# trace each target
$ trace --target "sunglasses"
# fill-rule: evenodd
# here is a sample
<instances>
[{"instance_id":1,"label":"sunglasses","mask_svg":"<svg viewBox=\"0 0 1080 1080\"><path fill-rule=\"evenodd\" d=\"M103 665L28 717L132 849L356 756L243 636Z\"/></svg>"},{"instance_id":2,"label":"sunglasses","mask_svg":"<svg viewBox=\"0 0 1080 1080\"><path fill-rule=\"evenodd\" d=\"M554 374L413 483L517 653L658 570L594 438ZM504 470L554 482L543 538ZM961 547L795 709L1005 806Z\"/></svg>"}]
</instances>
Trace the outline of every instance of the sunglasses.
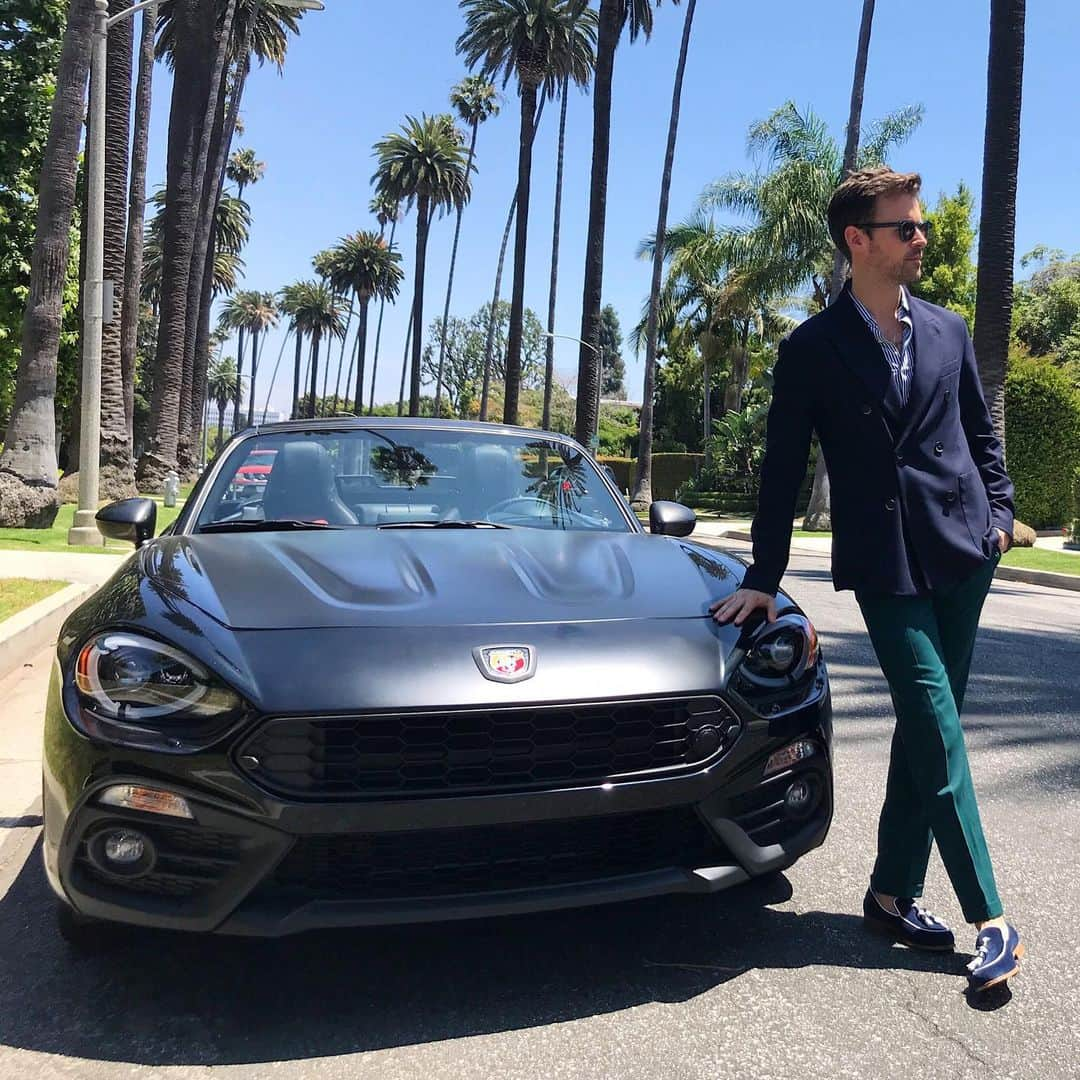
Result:
<instances>
[{"instance_id":1,"label":"sunglasses","mask_svg":"<svg viewBox=\"0 0 1080 1080\"><path fill-rule=\"evenodd\" d=\"M901 221L855 223L857 228L865 229L886 228L895 228L901 241L907 243L913 239L917 230L929 242L932 230L932 223L928 221L901 220Z\"/></svg>"}]
</instances>

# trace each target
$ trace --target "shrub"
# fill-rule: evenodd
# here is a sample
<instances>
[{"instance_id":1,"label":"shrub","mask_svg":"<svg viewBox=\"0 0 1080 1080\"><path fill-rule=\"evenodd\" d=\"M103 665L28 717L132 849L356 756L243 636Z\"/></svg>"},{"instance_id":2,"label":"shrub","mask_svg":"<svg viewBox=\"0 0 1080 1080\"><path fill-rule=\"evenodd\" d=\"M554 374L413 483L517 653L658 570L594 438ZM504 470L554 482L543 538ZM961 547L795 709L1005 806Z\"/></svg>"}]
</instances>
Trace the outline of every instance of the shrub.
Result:
<instances>
[{"instance_id":1,"label":"shrub","mask_svg":"<svg viewBox=\"0 0 1080 1080\"><path fill-rule=\"evenodd\" d=\"M1015 355L1011 359L1005 387L1006 439L1008 469L1016 487L1016 517L1037 529L1062 525L1073 518L1073 476L1080 463L1080 397L1070 384L1066 375L1047 360Z\"/></svg>"},{"instance_id":2,"label":"shrub","mask_svg":"<svg viewBox=\"0 0 1080 1080\"><path fill-rule=\"evenodd\" d=\"M1080 548L1080 467L1074 472L1073 483L1073 496L1072 519L1067 538L1069 545L1075 548Z\"/></svg>"}]
</instances>

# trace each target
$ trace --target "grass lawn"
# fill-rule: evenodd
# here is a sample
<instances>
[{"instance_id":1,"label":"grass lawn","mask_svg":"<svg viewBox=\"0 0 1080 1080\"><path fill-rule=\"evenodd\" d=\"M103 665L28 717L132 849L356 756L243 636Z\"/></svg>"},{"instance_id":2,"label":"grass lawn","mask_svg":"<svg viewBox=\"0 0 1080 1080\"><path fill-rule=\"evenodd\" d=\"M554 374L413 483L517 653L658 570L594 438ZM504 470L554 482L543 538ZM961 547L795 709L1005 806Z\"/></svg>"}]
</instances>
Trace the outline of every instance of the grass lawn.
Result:
<instances>
[{"instance_id":1,"label":"grass lawn","mask_svg":"<svg viewBox=\"0 0 1080 1080\"><path fill-rule=\"evenodd\" d=\"M1011 549L1003 555L1001 563L1008 566L1076 575L1080 575L1080 554L1039 548L1026 548L1018 547Z\"/></svg>"},{"instance_id":2,"label":"grass lawn","mask_svg":"<svg viewBox=\"0 0 1080 1080\"><path fill-rule=\"evenodd\" d=\"M133 550L130 544L109 540L104 547L82 546L68 546L67 535L72 525L76 507L73 503L61 506L52 527L48 529L34 529L0 528L0 550L47 551L126 554ZM157 529L159 533L175 519L182 506L166 508L159 502L157 516Z\"/></svg>"},{"instance_id":3,"label":"grass lawn","mask_svg":"<svg viewBox=\"0 0 1080 1080\"><path fill-rule=\"evenodd\" d=\"M17 578L0 579L0 622L29 607L41 600L66 587L67 581L35 580Z\"/></svg>"}]
</instances>

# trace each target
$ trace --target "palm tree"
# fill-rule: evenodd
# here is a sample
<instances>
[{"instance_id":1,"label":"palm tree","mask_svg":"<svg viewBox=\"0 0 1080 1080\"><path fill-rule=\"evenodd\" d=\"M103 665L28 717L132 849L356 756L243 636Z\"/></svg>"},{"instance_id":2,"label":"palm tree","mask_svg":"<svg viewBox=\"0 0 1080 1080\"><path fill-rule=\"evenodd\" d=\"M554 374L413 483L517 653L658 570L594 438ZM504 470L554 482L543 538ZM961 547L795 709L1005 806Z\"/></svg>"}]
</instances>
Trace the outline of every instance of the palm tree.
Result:
<instances>
[{"instance_id":1,"label":"palm tree","mask_svg":"<svg viewBox=\"0 0 1080 1080\"><path fill-rule=\"evenodd\" d=\"M554 351L556 310L563 182L566 122L569 86L568 79L564 78L561 93L560 117L557 150L556 180L554 202L552 252L550 265L548 314L545 347L545 366L544 389L541 424L541 430L550 430L552 397L554 377Z\"/></svg>"},{"instance_id":2,"label":"palm tree","mask_svg":"<svg viewBox=\"0 0 1080 1080\"><path fill-rule=\"evenodd\" d=\"M467 171L461 136L449 115L424 116L420 118L407 117L401 132L391 133L377 143L375 149L379 162L373 181L382 195L410 207L415 204L417 212L417 226L411 381L410 386L410 416L419 415L421 349L423 329L423 298L428 232L435 213L463 205L468 201L471 191L470 177Z\"/></svg>"},{"instance_id":3,"label":"palm tree","mask_svg":"<svg viewBox=\"0 0 1080 1080\"><path fill-rule=\"evenodd\" d=\"M158 18L157 4L144 9L142 14L132 142L123 296L121 311L121 365L123 381L125 420L129 450L133 447L134 393L140 301L144 248L144 223L146 203L146 182L154 59L154 49Z\"/></svg>"},{"instance_id":4,"label":"palm tree","mask_svg":"<svg viewBox=\"0 0 1080 1080\"><path fill-rule=\"evenodd\" d=\"M575 434L580 442L587 442L596 428L596 414L600 376L599 357L600 312L602 303L603 251L605 234L613 74L616 48L626 26L632 42L642 33L648 38L651 34L653 19L653 0L601 0L599 7L589 221L587 230L581 330L580 337L583 343L579 351L578 382Z\"/></svg>"},{"instance_id":5,"label":"palm tree","mask_svg":"<svg viewBox=\"0 0 1080 1080\"><path fill-rule=\"evenodd\" d=\"M274 294L266 292L254 292L248 312L248 319L246 327L251 339L251 372L249 389L247 422L249 427L254 423L254 404L259 355L259 336L268 329L278 325L279 313Z\"/></svg>"},{"instance_id":6,"label":"palm tree","mask_svg":"<svg viewBox=\"0 0 1080 1080\"><path fill-rule=\"evenodd\" d=\"M128 17L114 25L107 38L105 152L105 189L103 247L103 275L105 280L123 282L125 270L126 213L129 195L128 174L130 140L133 43L133 21ZM100 392L100 495L110 500L135 494L134 468L129 447L124 375L122 363L122 319L115 318L102 326ZM116 15L131 7L131 0L119 0L109 9Z\"/></svg>"},{"instance_id":7,"label":"palm tree","mask_svg":"<svg viewBox=\"0 0 1080 1080\"><path fill-rule=\"evenodd\" d=\"M286 300L286 309L297 333L309 337L311 344L311 358L308 415L314 418L316 409L319 355L321 339L340 337L344 332L344 321L339 303L332 290L325 282L306 281L295 285ZM296 372L299 372L300 349L297 352Z\"/></svg>"},{"instance_id":8,"label":"palm tree","mask_svg":"<svg viewBox=\"0 0 1080 1080\"><path fill-rule=\"evenodd\" d=\"M646 506L652 501L651 478L653 431L653 416L657 355L657 310L661 285L664 245L672 172L681 105L681 96L691 31L697 0L689 0L685 17L679 59L677 65L660 193L650 289L646 344L644 384L640 422L638 462L633 500L638 506ZM708 401L708 382L704 393ZM706 427L706 439L710 433Z\"/></svg>"},{"instance_id":9,"label":"palm tree","mask_svg":"<svg viewBox=\"0 0 1080 1080\"><path fill-rule=\"evenodd\" d=\"M997 438L1004 444L1004 382L1012 313L1015 213L1025 35L1025 0L992 0L988 65L988 83L979 238L975 330L975 351L981 380Z\"/></svg>"},{"instance_id":10,"label":"palm tree","mask_svg":"<svg viewBox=\"0 0 1080 1080\"><path fill-rule=\"evenodd\" d=\"M233 293L226 302L221 311L218 324L220 329L236 331L238 336L237 357L237 382L234 396L233 419L233 431L239 430L240 422L240 406L242 394L243 364L245 340L252 308L258 302L259 296L250 290L241 290Z\"/></svg>"},{"instance_id":11,"label":"palm tree","mask_svg":"<svg viewBox=\"0 0 1080 1080\"><path fill-rule=\"evenodd\" d=\"M258 183L264 176L266 167L265 163L257 160L253 148L237 149L229 158L226 168L226 177L238 185L237 197L242 199L245 187Z\"/></svg>"},{"instance_id":12,"label":"palm tree","mask_svg":"<svg viewBox=\"0 0 1080 1080\"><path fill-rule=\"evenodd\" d=\"M577 0L461 0L467 25L456 45L470 67L480 66L482 75L490 78L502 73L504 87L513 76L517 79L520 102L520 122L514 267L510 322L507 347L504 422L517 424L521 374L521 352L533 137L538 94L554 97L566 76L579 85L588 85L595 64L596 17Z\"/></svg>"},{"instance_id":13,"label":"palm tree","mask_svg":"<svg viewBox=\"0 0 1080 1080\"><path fill-rule=\"evenodd\" d=\"M295 351L293 389L290 413L290 419L296 419L300 394L300 376L304 335L297 325L296 313L304 304L307 282L298 282L282 288L279 293L278 304L280 311L289 318L289 331L295 335Z\"/></svg>"},{"instance_id":14,"label":"palm tree","mask_svg":"<svg viewBox=\"0 0 1080 1080\"><path fill-rule=\"evenodd\" d=\"M368 231L360 231L343 238L333 250L330 277L331 286L342 295L351 291L358 301L357 374L354 410L359 416L362 412L369 300L374 296L393 301L398 294L403 277L399 253L392 250L378 234Z\"/></svg>"},{"instance_id":15,"label":"palm tree","mask_svg":"<svg viewBox=\"0 0 1080 1080\"><path fill-rule=\"evenodd\" d=\"M0 460L0 524L7 526L49 527L56 515L57 466L54 403L64 287L69 263L71 223L75 200L79 145L86 105L86 90L95 7L90 0L73 0L63 41L40 180L36 234L31 260L31 281L24 319L13 407Z\"/></svg>"},{"instance_id":16,"label":"palm tree","mask_svg":"<svg viewBox=\"0 0 1080 1080\"><path fill-rule=\"evenodd\" d=\"M468 174L472 174L479 125L498 114L500 108L495 87L488 79L482 76L468 76L452 88L450 102L457 112L459 118L470 129L470 140L466 168ZM446 327L448 322L464 205L457 210L444 308L436 382L434 414L439 417L443 386L442 381L446 348Z\"/></svg>"},{"instance_id":17,"label":"palm tree","mask_svg":"<svg viewBox=\"0 0 1080 1080\"><path fill-rule=\"evenodd\" d=\"M399 202L376 193L369 205L369 211L375 215L380 227L379 236L384 238L387 225L390 224L390 235L388 243L389 250L395 250L394 243L397 225L401 217ZM371 389L368 412L373 412L382 325L386 300L380 296L379 311L373 355ZM362 402L356 402L355 406L358 415L362 414Z\"/></svg>"},{"instance_id":18,"label":"palm tree","mask_svg":"<svg viewBox=\"0 0 1080 1080\"><path fill-rule=\"evenodd\" d=\"M207 372L207 397L216 403L218 414L218 434L216 450L220 451L224 438L224 417L228 403L235 398L239 379L235 361L232 357L219 359Z\"/></svg>"}]
</instances>

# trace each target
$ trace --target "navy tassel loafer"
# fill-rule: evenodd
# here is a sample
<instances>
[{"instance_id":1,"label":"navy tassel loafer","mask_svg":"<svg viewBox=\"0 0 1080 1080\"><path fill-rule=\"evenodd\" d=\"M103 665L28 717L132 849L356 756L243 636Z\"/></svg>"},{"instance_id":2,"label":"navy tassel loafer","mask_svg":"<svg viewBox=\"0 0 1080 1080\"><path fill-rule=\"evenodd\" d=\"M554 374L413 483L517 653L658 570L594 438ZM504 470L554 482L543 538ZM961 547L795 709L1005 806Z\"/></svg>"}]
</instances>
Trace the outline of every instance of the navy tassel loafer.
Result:
<instances>
[{"instance_id":1,"label":"navy tassel loafer","mask_svg":"<svg viewBox=\"0 0 1080 1080\"><path fill-rule=\"evenodd\" d=\"M1004 982L1019 972L1019 961L1024 953L1024 947L1015 928L1007 924L1004 931L998 926L985 926L977 936L975 957L967 966L971 988L976 991L984 991Z\"/></svg>"},{"instance_id":2,"label":"navy tassel loafer","mask_svg":"<svg viewBox=\"0 0 1080 1080\"><path fill-rule=\"evenodd\" d=\"M909 947L935 951L952 951L955 946L954 934L948 926L929 912L915 904L912 898L896 898L894 911L890 911L879 902L872 890L868 890L863 903L864 925L876 933L880 933Z\"/></svg>"}]
</instances>

